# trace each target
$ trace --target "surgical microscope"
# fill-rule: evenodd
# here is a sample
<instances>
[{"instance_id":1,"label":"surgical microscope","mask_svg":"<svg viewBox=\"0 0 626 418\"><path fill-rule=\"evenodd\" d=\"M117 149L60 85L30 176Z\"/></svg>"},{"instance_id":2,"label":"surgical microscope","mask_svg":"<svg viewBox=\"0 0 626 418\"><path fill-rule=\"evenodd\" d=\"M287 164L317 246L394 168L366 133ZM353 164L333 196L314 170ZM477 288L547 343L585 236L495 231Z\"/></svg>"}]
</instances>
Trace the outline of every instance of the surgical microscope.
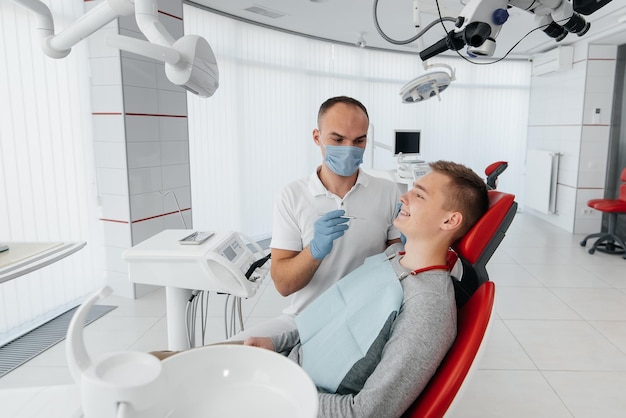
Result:
<instances>
[{"instance_id":1,"label":"surgical microscope","mask_svg":"<svg viewBox=\"0 0 626 418\"><path fill-rule=\"evenodd\" d=\"M476 56L489 57L493 55L496 45L496 39L503 25L509 18L508 8L515 7L535 15L535 21L545 34L559 42L563 40L569 32L582 36L590 29L590 23L581 15L590 15L613 0L471 0L463 9L456 20L454 29L449 31L444 38L420 52L420 59L426 60L448 50L458 51L467 45L467 51L470 56Z\"/></svg>"}]
</instances>

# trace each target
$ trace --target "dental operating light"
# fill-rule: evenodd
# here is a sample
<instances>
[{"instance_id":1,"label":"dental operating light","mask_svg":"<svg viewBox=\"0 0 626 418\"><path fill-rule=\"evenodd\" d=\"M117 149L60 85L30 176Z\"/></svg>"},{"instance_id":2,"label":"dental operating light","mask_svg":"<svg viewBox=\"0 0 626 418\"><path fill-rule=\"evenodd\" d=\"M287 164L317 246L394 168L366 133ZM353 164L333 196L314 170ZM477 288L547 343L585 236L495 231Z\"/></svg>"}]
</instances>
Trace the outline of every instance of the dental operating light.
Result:
<instances>
[{"instance_id":1,"label":"dental operating light","mask_svg":"<svg viewBox=\"0 0 626 418\"><path fill-rule=\"evenodd\" d=\"M401 98L403 103L417 103L428 99L432 97L436 97L441 100L440 93L447 89L451 82L455 80L455 72L453 68L447 64L437 63L432 63L428 60L424 60L422 64L425 72L407 83L401 88L400 92ZM416 39L417 39L420 50L424 49L421 34L433 26L433 22L426 28L420 31L421 24L419 2L420 1L414 0L413 5L413 21L415 29L419 31Z\"/></svg>"},{"instance_id":2,"label":"dental operating light","mask_svg":"<svg viewBox=\"0 0 626 418\"><path fill-rule=\"evenodd\" d=\"M202 37L195 35L187 35L175 40L158 19L157 0L105 0L60 32L55 34L53 17L49 8L39 0L13 0L18 4L34 13L37 20L36 26L42 49L49 57L57 59L64 58L70 53L73 46L112 21L120 17L134 14L139 28L148 41L120 35L110 35L106 37L106 45L164 62L166 76L173 83L201 97L211 97L219 86L219 73L216 58L208 42Z\"/></svg>"},{"instance_id":3,"label":"dental operating light","mask_svg":"<svg viewBox=\"0 0 626 418\"><path fill-rule=\"evenodd\" d=\"M400 93L403 103L416 103L433 97L437 97L440 101L441 99L439 95L449 86L451 82L455 80L455 70L450 66L442 63L430 64L425 63L424 67L427 71L414 79L410 81L401 88ZM437 69L443 67L446 71Z\"/></svg>"}]
</instances>

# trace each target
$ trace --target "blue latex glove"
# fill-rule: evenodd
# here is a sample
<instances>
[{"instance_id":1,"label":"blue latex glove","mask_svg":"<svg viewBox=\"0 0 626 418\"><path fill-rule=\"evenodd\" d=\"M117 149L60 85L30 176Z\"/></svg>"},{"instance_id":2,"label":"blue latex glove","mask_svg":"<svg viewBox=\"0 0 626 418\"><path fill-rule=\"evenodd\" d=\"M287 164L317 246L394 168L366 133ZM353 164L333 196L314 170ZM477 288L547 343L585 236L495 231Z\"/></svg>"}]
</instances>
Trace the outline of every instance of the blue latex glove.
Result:
<instances>
[{"instance_id":1,"label":"blue latex glove","mask_svg":"<svg viewBox=\"0 0 626 418\"><path fill-rule=\"evenodd\" d=\"M399 201L396 206L396 217L399 215L402 205L401 201L400 203ZM405 245L407 240L405 235L401 233L400 238L402 244Z\"/></svg>"},{"instance_id":2,"label":"blue latex glove","mask_svg":"<svg viewBox=\"0 0 626 418\"><path fill-rule=\"evenodd\" d=\"M333 241L343 235L344 231L348 229L347 223L349 219L341 218L346 212L343 210L335 210L327 213L319 218L314 225L314 236L309 245L312 256L316 259L322 259L332 251Z\"/></svg>"}]
</instances>

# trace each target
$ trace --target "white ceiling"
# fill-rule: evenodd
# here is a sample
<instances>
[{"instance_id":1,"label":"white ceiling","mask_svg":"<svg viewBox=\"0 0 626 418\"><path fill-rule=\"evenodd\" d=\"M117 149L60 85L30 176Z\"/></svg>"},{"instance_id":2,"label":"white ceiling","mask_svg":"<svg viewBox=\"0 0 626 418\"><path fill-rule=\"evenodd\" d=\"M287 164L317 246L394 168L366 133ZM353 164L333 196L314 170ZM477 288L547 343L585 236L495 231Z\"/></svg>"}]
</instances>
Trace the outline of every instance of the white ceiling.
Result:
<instances>
[{"instance_id":1,"label":"white ceiling","mask_svg":"<svg viewBox=\"0 0 626 418\"><path fill-rule=\"evenodd\" d=\"M361 34L369 47L418 52L418 41L405 45L396 45L385 40L377 31L373 16L374 0L195 0L186 2L202 6L247 20L293 32L355 45ZM596 43L621 44L626 43L626 21L619 22L620 17L626 18L626 3L622 0L614 0L590 16L583 17L592 24L589 32L581 38L574 34L570 34L558 44L567 45L586 38ZM407 40L417 33L413 26L413 0L378 0L378 21L385 34L394 40ZM493 57L500 58L521 39L535 27L534 15L514 7L509 10L510 16L497 37L497 46ZM510 58L526 58L555 47L558 43L538 29L519 43L510 54ZM442 16L457 17L469 0L439 0ZM422 27L435 20L437 15L436 0L420 0ZM423 37L423 46L428 47L445 36L442 26L437 25ZM254 6L284 15L274 18L244 10ZM453 22L445 22L448 31L453 28Z\"/></svg>"}]
</instances>

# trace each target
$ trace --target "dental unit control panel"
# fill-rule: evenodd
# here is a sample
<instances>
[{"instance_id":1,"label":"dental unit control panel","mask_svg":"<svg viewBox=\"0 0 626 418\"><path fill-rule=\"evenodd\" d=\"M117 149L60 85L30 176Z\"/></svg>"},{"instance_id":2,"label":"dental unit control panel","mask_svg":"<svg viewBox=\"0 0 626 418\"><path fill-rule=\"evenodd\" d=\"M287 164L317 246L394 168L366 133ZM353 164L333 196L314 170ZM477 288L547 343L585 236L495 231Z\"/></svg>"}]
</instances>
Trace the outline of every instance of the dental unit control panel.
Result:
<instances>
[{"instance_id":1,"label":"dental unit control panel","mask_svg":"<svg viewBox=\"0 0 626 418\"><path fill-rule=\"evenodd\" d=\"M128 262L130 282L154 285L173 286L182 288L213 291L226 293L241 297L250 297L255 294L258 286L255 278L247 279L245 274L252 264L261 257L262 249L254 242L249 243L256 247L256 254L244 242L243 235L230 231L215 232L196 245L182 245L187 237L206 235L202 232L190 235L190 230L166 230L129 249L123 254L123 258Z\"/></svg>"},{"instance_id":2,"label":"dental unit control panel","mask_svg":"<svg viewBox=\"0 0 626 418\"><path fill-rule=\"evenodd\" d=\"M265 256L263 249L254 241L237 232L229 231L211 231L206 238L206 233L179 229L165 230L127 250L123 254L123 259L128 262L129 280L134 283L166 286L166 294L169 350L180 350L191 348L185 325L187 304L192 297L193 292L202 291L223 293L241 298L248 298L255 295L259 287L264 272L255 268L257 262ZM195 245L183 245L185 239L189 240L204 235Z\"/></svg>"}]
</instances>

